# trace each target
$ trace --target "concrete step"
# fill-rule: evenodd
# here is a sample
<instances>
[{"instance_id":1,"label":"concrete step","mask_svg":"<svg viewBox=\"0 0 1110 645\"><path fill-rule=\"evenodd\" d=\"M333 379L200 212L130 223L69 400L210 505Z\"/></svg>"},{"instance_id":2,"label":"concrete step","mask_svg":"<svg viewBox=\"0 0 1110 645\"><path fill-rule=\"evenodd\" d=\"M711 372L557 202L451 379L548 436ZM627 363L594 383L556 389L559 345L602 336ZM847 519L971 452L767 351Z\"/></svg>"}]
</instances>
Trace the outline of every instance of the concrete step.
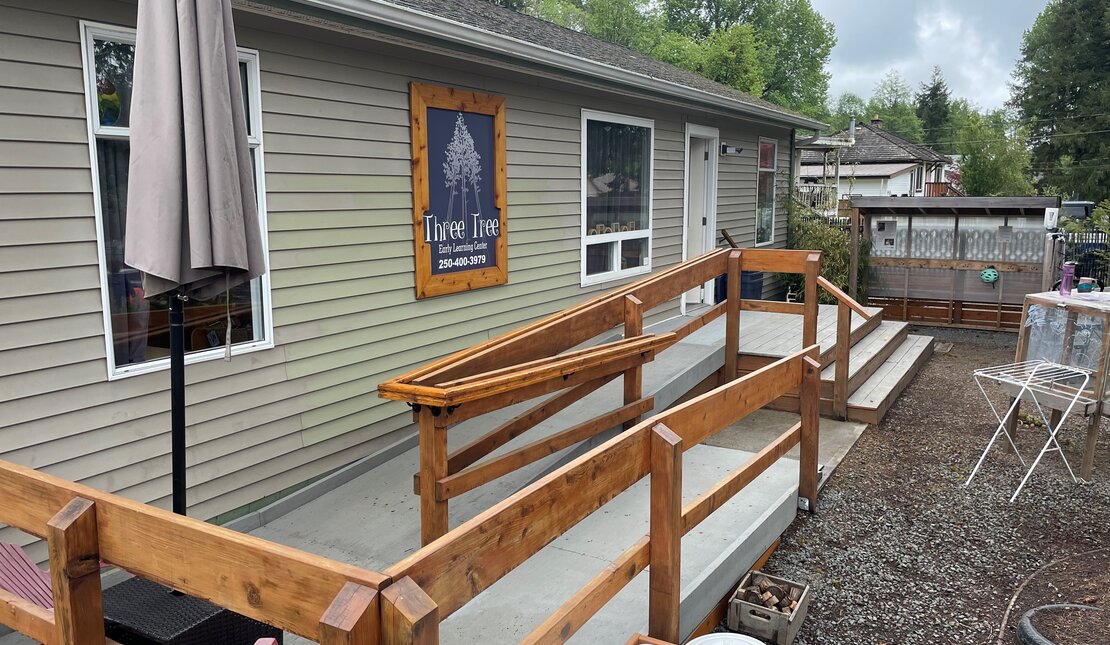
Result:
<instances>
[{"instance_id":1,"label":"concrete step","mask_svg":"<svg viewBox=\"0 0 1110 645\"><path fill-rule=\"evenodd\" d=\"M850 395L863 383L892 355L905 339L908 333L908 323L893 321L881 321L877 327L850 348L848 374L849 378L848 389ZM834 361L822 371L822 397L832 398L836 369Z\"/></svg>"},{"instance_id":2,"label":"concrete step","mask_svg":"<svg viewBox=\"0 0 1110 645\"><path fill-rule=\"evenodd\" d=\"M890 407L932 354L934 342L932 336L908 335L905 339L872 375L853 392L848 401L848 419L869 423L879 423Z\"/></svg>"}]
</instances>

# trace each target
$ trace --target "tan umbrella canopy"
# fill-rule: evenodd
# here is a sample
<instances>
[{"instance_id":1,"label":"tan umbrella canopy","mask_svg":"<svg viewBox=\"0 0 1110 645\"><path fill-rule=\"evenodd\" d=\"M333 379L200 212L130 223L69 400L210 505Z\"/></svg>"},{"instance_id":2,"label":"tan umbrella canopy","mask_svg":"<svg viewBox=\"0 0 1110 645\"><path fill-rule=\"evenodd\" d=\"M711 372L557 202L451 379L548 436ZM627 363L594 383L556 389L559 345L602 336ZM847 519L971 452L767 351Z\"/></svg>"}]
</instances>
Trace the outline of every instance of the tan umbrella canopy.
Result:
<instances>
[{"instance_id":1,"label":"tan umbrella canopy","mask_svg":"<svg viewBox=\"0 0 1110 645\"><path fill-rule=\"evenodd\" d=\"M183 300L188 297L209 298L265 273L265 257L260 232L230 0L140 0L131 109L129 185L125 239L125 263L142 271L145 297L170 292L171 409L174 511L185 513L185 458Z\"/></svg>"}]
</instances>

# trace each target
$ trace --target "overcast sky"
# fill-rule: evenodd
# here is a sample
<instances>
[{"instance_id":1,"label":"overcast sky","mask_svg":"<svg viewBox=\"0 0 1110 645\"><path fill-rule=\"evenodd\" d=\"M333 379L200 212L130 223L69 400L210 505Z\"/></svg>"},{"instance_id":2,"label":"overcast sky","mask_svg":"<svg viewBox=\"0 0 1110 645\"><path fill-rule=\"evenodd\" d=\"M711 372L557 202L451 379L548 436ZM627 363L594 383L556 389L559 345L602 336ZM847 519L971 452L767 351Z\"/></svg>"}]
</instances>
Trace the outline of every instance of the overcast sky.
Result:
<instances>
[{"instance_id":1,"label":"overcast sky","mask_svg":"<svg viewBox=\"0 0 1110 645\"><path fill-rule=\"evenodd\" d=\"M999 108L1010 98L1008 83L1020 50L1022 36L1046 4L1045 0L817 0L811 0L812 5L835 25L838 40L830 59L830 100L834 101L844 90L859 94L866 102L876 83L891 68L896 69L917 92L921 83L929 79L934 65L939 65L954 97L965 97L984 108Z\"/></svg>"}]
</instances>

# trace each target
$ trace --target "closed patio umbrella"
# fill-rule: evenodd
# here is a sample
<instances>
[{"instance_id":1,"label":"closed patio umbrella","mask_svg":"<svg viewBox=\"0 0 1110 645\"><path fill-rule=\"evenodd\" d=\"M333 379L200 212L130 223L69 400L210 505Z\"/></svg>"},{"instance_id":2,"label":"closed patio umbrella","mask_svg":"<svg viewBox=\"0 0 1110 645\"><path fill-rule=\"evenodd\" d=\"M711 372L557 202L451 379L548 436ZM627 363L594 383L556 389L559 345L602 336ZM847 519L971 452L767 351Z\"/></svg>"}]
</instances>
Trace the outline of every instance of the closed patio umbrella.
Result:
<instances>
[{"instance_id":1,"label":"closed patio umbrella","mask_svg":"<svg viewBox=\"0 0 1110 645\"><path fill-rule=\"evenodd\" d=\"M171 403L173 511L185 514L184 332L183 301L189 298L210 298L265 273L265 261L258 217L230 0L139 0L131 117L130 158L124 262L142 272L145 298L168 293L170 304Z\"/></svg>"}]
</instances>

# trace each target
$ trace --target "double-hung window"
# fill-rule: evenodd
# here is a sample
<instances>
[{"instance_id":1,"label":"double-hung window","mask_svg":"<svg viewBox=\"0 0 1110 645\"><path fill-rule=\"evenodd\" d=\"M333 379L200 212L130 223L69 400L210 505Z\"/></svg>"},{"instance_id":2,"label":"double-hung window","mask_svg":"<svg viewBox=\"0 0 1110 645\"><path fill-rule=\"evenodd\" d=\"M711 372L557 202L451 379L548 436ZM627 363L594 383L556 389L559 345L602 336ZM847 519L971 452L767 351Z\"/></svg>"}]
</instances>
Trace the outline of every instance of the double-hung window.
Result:
<instances>
[{"instance_id":1,"label":"double-hung window","mask_svg":"<svg viewBox=\"0 0 1110 645\"><path fill-rule=\"evenodd\" d=\"M653 121L620 115L582 110L582 285L593 284L650 271L651 246L653 150Z\"/></svg>"},{"instance_id":2,"label":"double-hung window","mask_svg":"<svg viewBox=\"0 0 1110 645\"><path fill-rule=\"evenodd\" d=\"M775 204L777 157L777 144L776 140L760 138L759 142L758 155L758 170L756 216L756 235L755 242L757 246L774 243Z\"/></svg>"},{"instance_id":3,"label":"double-hung window","mask_svg":"<svg viewBox=\"0 0 1110 645\"><path fill-rule=\"evenodd\" d=\"M128 181L130 109L134 67L135 31L131 29L82 22L82 43L95 206L97 220L109 379L166 368L169 354L168 297L144 298L140 272L124 262L124 242ZM186 363L223 356L230 311L232 353L273 347L268 275L263 276L207 301L191 299L184 304ZM266 239L258 52L239 49L239 64L262 237Z\"/></svg>"}]
</instances>

